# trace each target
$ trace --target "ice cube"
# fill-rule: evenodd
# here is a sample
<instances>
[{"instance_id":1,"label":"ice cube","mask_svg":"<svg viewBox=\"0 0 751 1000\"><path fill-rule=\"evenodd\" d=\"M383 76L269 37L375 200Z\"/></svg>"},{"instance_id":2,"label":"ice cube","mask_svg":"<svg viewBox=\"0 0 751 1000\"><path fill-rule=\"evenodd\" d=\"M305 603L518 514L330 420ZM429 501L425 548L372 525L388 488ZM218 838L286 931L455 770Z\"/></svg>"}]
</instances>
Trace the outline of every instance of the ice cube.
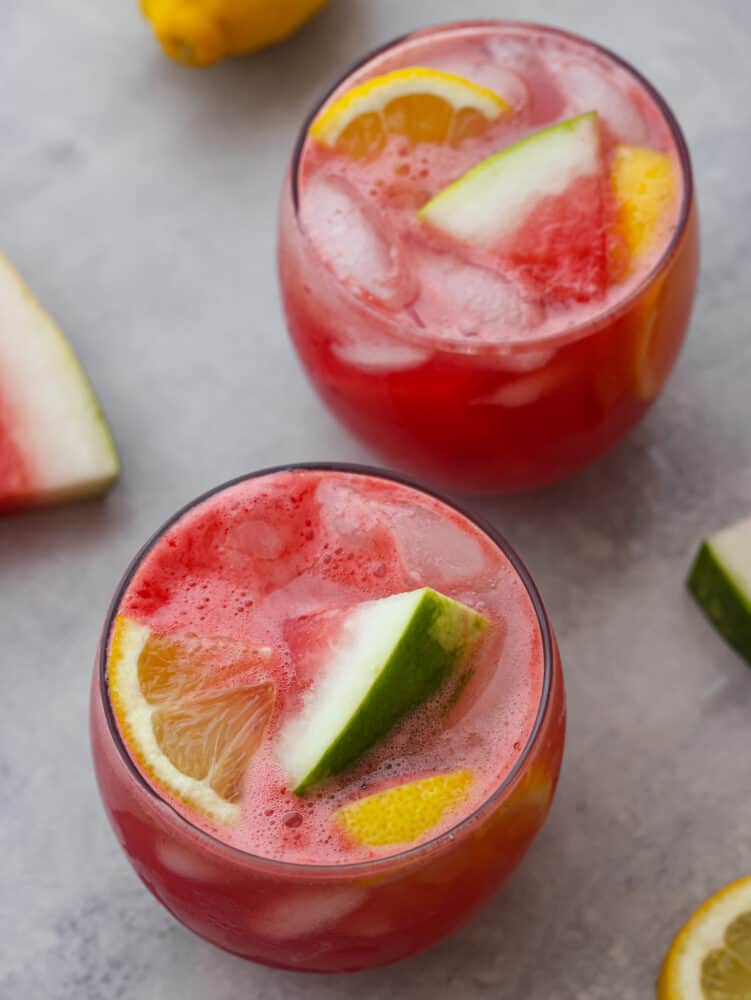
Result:
<instances>
[{"instance_id":1,"label":"ice cube","mask_svg":"<svg viewBox=\"0 0 751 1000\"><path fill-rule=\"evenodd\" d=\"M372 941L396 931L394 918L385 913L376 912L370 907L361 909L358 913L347 920L346 931L347 937L363 938Z\"/></svg>"},{"instance_id":2,"label":"ice cube","mask_svg":"<svg viewBox=\"0 0 751 1000\"><path fill-rule=\"evenodd\" d=\"M470 50L465 47L437 53L427 59L426 65L441 71L455 74L491 90L505 100L517 112L525 106L529 99L528 89L523 78L508 65L494 59L493 54L481 45Z\"/></svg>"},{"instance_id":3,"label":"ice cube","mask_svg":"<svg viewBox=\"0 0 751 1000\"><path fill-rule=\"evenodd\" d=\"M323 478L316 489L316 499L319 503L321 520L330 533L332 538L340 539L348 545L357 548L363 547L372 528L378 523L374 520L371 505L355 490L333 478Z\"/></svg>"},{"instance_id":4,"label":"ice cube","mask_svg":"<svg viewBox=\"0 0 751 1000\"><path fill-rule=\"evenodd\" d=\"M291 941L326 930L358 909L367 898L367 891L357 886L314 889L292 893L284 893L259 912L252 912L252 931L268 939L283 941Z\"/></svg>"},{"instance_id":5,"label":"ice cube","mask_svg":"<svg viewBox=\"0 0 751 1000\"><path fill-rule=\"evenodd\" d=\"M628 84L619 85L607 70L596 65L567 58L556 67L556 74L566 101L566 115L571 116L593 110L598 112L612 134L618 141L636 144L644 143L648 137L647 127L640 111L625 89Z\"/></svg>"},{"instance_id":6,"label":"ice cube","mask_svg":"<svg viewBox=\"0 0 751 1000\"><path fill-rule=\"evenodd\" d=\"M282 553L285 547L285 540L280 531L273 525L266 521L258 519L237 521L229 530L227 537L227 547L243 554L261 559L275 559Z\"/></svg>"},{"instance_id":7,"label":"ice cube","mask_svg":"<svg viewBox=\"0 0 751 1000\"><path fill-rule=\"evenodd\" d=\"M302 224L320 254L341 281L347 283L360 296L392 309L398 310L415 296L416 288L411 277L404 269L402 256L397 241L389 236L374 206L367 202L347 180L334 174L319 173L312 178L304 190L301 211Z\"/></svg>"},{"instance_id":8,"label":"ice cube","mask_svg":"<svg viewBox=\"0 0 751 1000\"><path fill-rule=\"evenodd\" d=\"M426 362L430 356L430 352L406 343L401 343L396 340L378 339L371 336L366 339L332 344L332 353L346 364L364 371L382 373L402 371L418 367Z\"/></svg>"},{"instance_id":9,"label":"ice cube","mask_svg":"<svg viewBox=\"0 0 751 1000\"><path fill-rule=\"evenodd\" d=\"M415 250L413 266L420 282L420 293L412 308L426 328L434 335L460 336L488 341L503 341L526 336L545 319L542 305L525 297L517 286L502 273L469 263L453 253L435 251L426 247L420 247Z\"/></svg>"},{"instance_id":10,"label":"ice cube","mask_svg":"<svg viewBox=\"0 0 751 1000\"><path fill-rule=\"evenodd\" d=\"M190 852L177 844L164 839L157 842L156 847L156 853L160 862L170 873L191 881L206 882L214 882L219 881L220 877L218 869L203 860L193 852Z\"/></svg>"},{"instance_id":11,"label":"ice cube","mask_svg":"<svg viewBox=\"0 0 751 1000\"><path fill-rule=\"evenodd\" d=\"M483 47L487 54L487 58L495 64L509 68L526 77L536 66L539 60L535 47L530 45L528 41L508 35L489 36L483 43Z\"/></svg>"},{"instance_id":12,"label":"ice cube","mask_svg":"<svg viewBox=\"0 0 751 1000\"><path fill-rule=\"evenodd\" d=\"M504 383L494 391L472 400L470 406L483 405L500 406L510 408L517 408L526 406L536 402L544 396L558 389L570 380L575 373L570 365L554 364Z\"/></svg>"},{"instance_id":13,"label":"ice cube","mask_svg":"<svg viewBox=\"0 0 751 1000\"><path fill-rule=\"evenodd\" d=\"M321 519L337 539L352 537L360 545L377 531L386 531L393 540L405 569L417 585L432 583L438 587L475 576L486 568L486 558L481 545L474 536L441 514L426 508L393 503L380 497L370 498L344 484L324 479L317 488L316 497L321 505Z\"/></svg>"},{"instance_id":14,"label":"ice cube","mask_svg":"<svg viewBox=\"0 0 751 1000\"><path fill-rule=\"evenodd\" d=\"M547 124L560 117L563 107L563 98L538 51L532 46L516 38L499 36L486 39L485 43L491 63L508 73L513 72L523 81L526 89L525 115L530 123ZM511 101L516 111L520 110Z\"/></svg>"},{"instance_id":15,"label":"ice cube","mask_svg":"<svg viewBox=\"0 0 751 1000\"><path fill-rule=\"evenodd\" d=\"M388 521L404 566L416 585L434 585L437 589L475 576L487 569L487 561L481 545L472 534L444 516L425 508L411 507L384 503L383 508L387 513Z\"/></svg>"},{"instance_id":16,"label":"ice cube","mask_svg":"<svg viewBox=\"0 0 751 1000\"><path fill-rule=\"evenodd\" d=\"M517 351L513 353L498 354L492 361L488 360L488 364L500 370L517 373L524 373L536 371L547 366L558 352L554 349L548 348L536 348L529 350Z\"/></svg>"}]
</instances>

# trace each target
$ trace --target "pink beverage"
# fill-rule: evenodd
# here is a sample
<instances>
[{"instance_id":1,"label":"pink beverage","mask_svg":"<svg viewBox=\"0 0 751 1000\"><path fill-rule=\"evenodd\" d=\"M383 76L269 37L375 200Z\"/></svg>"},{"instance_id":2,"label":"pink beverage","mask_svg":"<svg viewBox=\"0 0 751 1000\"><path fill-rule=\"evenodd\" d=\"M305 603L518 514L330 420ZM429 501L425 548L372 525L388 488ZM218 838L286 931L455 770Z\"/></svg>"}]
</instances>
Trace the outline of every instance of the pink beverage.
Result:
<instances>
[{"instance_id":1,"label":"pink beverage","mask_svg":"<svg viewBox=\"0 0 751 1000\"><path fill-rule=\"evenodd\" d=\"M112 825L139 876L159 900L186 925L221 947L266 964L313 971L349 971L396 961L429 945L458 925L510 875L545 818L557 782L564 737L563 687L557 650L543 607L527 572L506 543L443 500L402 481L358 468L294 467L257 474L219 489L179 513L137 557L113 602L92 691L92 743L99 787ZM294 793L284 763L284 736L325 680L326 665L347 640L353 612L427 586L483 615L489 624L478 647L443 685L405 715L349 767L303 794ZM352 656L377 636L361 632ZM383 809L395 789L405 797Z\"/></svg>"},{"instance_id":2,"label":"pink beverage","mask_svg":"<svg viewBox=\"0 0 751 1000\"><path fill-rule=\"evenodd\" d=\"M697 275L697 237L690 164L682 135L668 108L647 82L613 55L576 36L539 26L498 22L445 25L415 33L364 60L322 103L302 132L282 200L279 243L280 277L289 327L300 357L324 401L357 435L392 461L442 483L463 489L514 491L550 482L591 461L614 444L656 398L672 367L687 327ZM468 109L473 93L448 97L459 106L452 119L434 96L393 97L382 108L369 92L371 110L334 140L325 133L338 103L366 83L418 66L427 92L449 86L424 72L450 73L503 99L506 108L490 121ZM503 170L500 181L466 183L466 174L495 154L512 156L518 167ZM586 156L563 127L584 114L593 137ZM457 181L450 204L432 201Z\"/></svg>"}]
</instances>

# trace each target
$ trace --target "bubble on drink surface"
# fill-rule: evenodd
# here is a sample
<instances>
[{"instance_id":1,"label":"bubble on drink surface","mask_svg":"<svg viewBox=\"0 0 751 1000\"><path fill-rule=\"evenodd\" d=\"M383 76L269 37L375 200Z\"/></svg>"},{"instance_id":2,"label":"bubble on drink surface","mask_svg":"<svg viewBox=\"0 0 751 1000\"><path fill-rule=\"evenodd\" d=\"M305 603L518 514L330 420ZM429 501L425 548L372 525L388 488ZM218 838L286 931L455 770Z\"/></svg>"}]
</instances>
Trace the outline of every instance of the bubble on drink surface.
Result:
<instances>
[{"instance_id":1,"label":"bubble on drink surface","mask_svg":"<svg viewBox=\"0 0 751 1000\"><path fill-rule=\"evenodd\" d=\"M502 273L470 263L453 253L435 251L425 246L414 246L414 267L422 289L412 309L435 337L445 336L490 341L511 340L526 336L544 321L544 310L540 304L527 298L515 284Z\"/></svg>"},{"instance_id":2,"label":"bubble on drink surface","mask_svg":"<svg viewBox=\"0 0 751 1000\"><path fill-rule=\"evenodd\" d=\"M621 142L642 144L648 141L648 131L646 123L638 107L626 90L628 85L625 81L620 85L613 77L613 73L597 63L567 58L561 60L554 69L566 101L566 114L570 116L596 110L614 137Z\"/></svg>"},{"instance_id":3,"label":"bubble on drink surface","mask_svg":"<svg viewBox=\"0 0 751 1000\"><path fill-rule=\"evenodd\" d=\"M368 892L357 886L325 888L284 892L263 909L252 913L251 931L255 934L276 941L292 941L327 930L357 910L367 900Z\"/></svg>"},{"instance_id":4,"label":"bubble on drink surface","mask_svg":"<svg viewBox=\"0 0 751 1000\"><path fill-rule=\"evenodd\" d=\"M415 296L415 286L408 272L404 269L401 252L397 243L389 238L375 207L364 198L350 182L335 174L317 173L305 187L301 210L302 224L322 258L327 262L339 279L349 285L358 295L393 310L399 310Z\"/></svg>"},{"instance_id":5,"label":"bubble on drink surface","mask_svg":"<svg viewBox=\"0 0 751 1000\"><path fill-rule=\"evenodd\" d=\"M435 512L426 507L391 504L383 504L389 526L393 532L396 544L406 570L416 585L433 585L438 589L478 575L488 568L489 563L483 548L476 535L447 517L444 513Z\"/></svg>"}]
</instances>

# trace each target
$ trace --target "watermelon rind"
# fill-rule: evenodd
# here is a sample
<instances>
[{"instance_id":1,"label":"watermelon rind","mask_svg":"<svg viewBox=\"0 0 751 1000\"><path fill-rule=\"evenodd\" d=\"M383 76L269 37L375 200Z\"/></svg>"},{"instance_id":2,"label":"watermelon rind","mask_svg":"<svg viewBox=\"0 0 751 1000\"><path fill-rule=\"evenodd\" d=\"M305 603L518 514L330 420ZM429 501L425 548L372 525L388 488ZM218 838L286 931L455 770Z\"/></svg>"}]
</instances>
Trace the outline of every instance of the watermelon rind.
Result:
<instances>
[{"instance_id":1,"label":"watermelon rind","mask_svg":"<svg viewBox=\"0 0 751 1000\"><path fill-rule=\"evenodd\" d=\"M107 423L91 385L70 344L54 321L42 307L7 258L0 253L0 435L6 437L6 446L21 458L24 473L5 482L0 477L0 506L4 509L64 501L99 494L108 489L117 478L120 468L118 453Z\"/></svg>"}]
</instances>

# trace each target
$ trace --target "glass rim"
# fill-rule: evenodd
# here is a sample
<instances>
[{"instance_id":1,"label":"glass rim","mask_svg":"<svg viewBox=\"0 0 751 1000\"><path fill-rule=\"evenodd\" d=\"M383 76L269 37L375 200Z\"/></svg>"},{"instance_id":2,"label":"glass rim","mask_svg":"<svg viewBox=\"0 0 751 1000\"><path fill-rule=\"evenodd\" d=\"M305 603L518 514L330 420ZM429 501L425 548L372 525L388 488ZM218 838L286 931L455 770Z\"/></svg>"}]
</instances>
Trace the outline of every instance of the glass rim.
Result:
<instances>
[{"instance_id":1,"label":"glass rim","mask_svg":"<svg viewBox=\"0 0 751 1000\"><path fill-rule=\"evenodd\" d=\"M193 835L206 840L214 850L244 864L252 864L267 871L311 878L350 876L364 872L398 867L423 855L428 856L452 841L503 800L506 792L514 785L533 749L537 746L550 706L556 648L552 629L541 596L527 567L505 537L491 525L438 492L399 474L362 464L313 461L272 466L233 478L203 493L183 506L159 527L133 557L118 584L107 612L97 657L98 690L110 737L122 761L134 779L158 805L168 809L174 818ZM381 857L341 864L317 864L285 861L256 854L228 844L200 827L179 812L171 802L148 782L136 765L120 733L109 696L108 675L109 644L114 622L124 595L143 561L167 530L187 514L220 493L242 483L283 472L297 471L340 472L397 483L436 499L464 517L487 536L506 557L523 585L533 607L542 643L543 659L543 676L537 711L527 739L509 771L493 791L474 809L447 830L413 847Z\"/></svg>"},{"instance_id":2,"label":"glass rim","mask_svg":"<svg viewBox=\"0 0 751 1000\"><path fill-rule=\"evenodd\" d=\"M391 328L396 339L450 353L490 356L520 354L546 348L557 348L595 333L629 310L669 265L676 253L687 227L694 199L694 180L688 145L678 120L661 92L631 63L608 48L580 34L551 25L514 19L488 18L444 22L416 29L396 37L368 52L347 67L317 100L303 122L294 145L289 168L289 184L295 222L300 233L310 244L312 251L323 267L328 267L302 226L300 215L300 169L309 128L320 110L345 81L375 59L404 43L424 37L465 30L500 27L559 36L594 50L634 77L653 101L666 124L674 142L683 182L682 198L675 228L662 253L630 291L607 308L580 322L550 334L513 341L474 343L458 337L436 337L394 316L389 316L359 297L331 271L332 278L360 308Z\"/></svg>"}]
</instances>

